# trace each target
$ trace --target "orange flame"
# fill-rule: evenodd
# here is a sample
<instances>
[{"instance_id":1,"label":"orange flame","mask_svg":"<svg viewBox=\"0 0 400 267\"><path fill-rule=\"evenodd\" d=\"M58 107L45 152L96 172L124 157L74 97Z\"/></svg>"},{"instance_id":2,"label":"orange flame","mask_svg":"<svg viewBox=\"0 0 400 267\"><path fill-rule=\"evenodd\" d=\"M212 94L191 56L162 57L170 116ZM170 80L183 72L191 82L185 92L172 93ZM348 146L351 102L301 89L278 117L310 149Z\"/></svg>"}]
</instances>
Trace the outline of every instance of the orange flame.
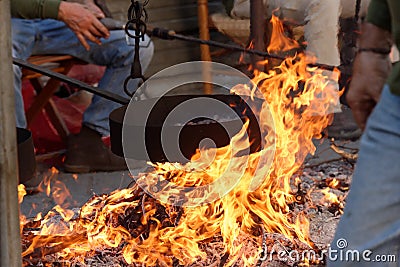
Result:
<instances>
[{"instance_id":1,"label":"orange flame","mask_svg":"<svg viewBox=\"0 0 400 267\"><path fill-rule=\"evenodd\" d=\"M338 214L343 214L344 205L343 203L344 197L342 196L338 196L335 194L329 191L332 189L328 187L326 188L321 190L321 191L324 195L325 196L321 199L321 203L327 206L332 205L334 205L335 209L335 213L338 212Z\"/></svg>"},{"instance_id":2,"label":"orange flame","mask_svg":"<svg viewBox=\"0 0 400 267\"><path fill-rule=\"evenodd\" d=\"M340 181L337 179L335 178L331 180L328 182L328 187L332 188L336 188L340 185Z\"/></svg>"},{"instance_id":3,"label":"orange flame","mask_svg":"<svg viewBox=\"0 0 400 267\"><path fill-rule=\"evenodd\" d=\"M23 184L19 184L18 187L18 202L20 205L23 201L23 199L26 194L25 186Z\"/></svg>"},{"instance_id":4,"label":"orange flame","mask_svg":"<svg viewBox=\"0 0 400 267\"><path fill-rule=\"evenodd\" d=\"M339 204L340 202L338 198L338 196L331 192L330 193L330 188L328 187L326 188L321 190L321 191L324 195L324 201L326 201L330 203Z\"/></svg>"},{"instance_id":5,"label":"orange flame","mask_svg":"<svg viewBox=\"0 0 400 267\"><path fill-rule=\"evenodd\" d=\"M295 40L288 38L285 34L283 25L279 18L274 15L272 15L270 22L272 25L271 40L267 50L269 52L287 51L299 47L299 44Z\"/></svg>"},{"instance_id":6,"label":"orange flame","mask_svg":"<svg viewBox=\"0 0 400 267\"><path fill-rule=\"evenodd\" d=\"M295 202L291 186L291 179L309 153L314 154L315 148L312 138L321 138L321 133L332 120L332 116L326 114L332 101L337 98L337 92L330 89L327 79L319 69L306 67L310 60L302 55L286 60L278 67L267 73L256 71L252 89L247 85L239 85L231 91L263 99L264 103L259 115L260 127L267 130L263 137L265 145L262 150L245 157L232 157L232 150L248 148L250 142L245 138L247 123L227 147L199 151L187 165L173 163L153 164L154 171L138 175L135 181L149 186L153 193L160 192L160 202L147 196L138 186L128 189L116 191L108 195L94 197L81 208L78 219L74 219L74 212L57 207L42 220L40 234L35 237L29 247L24 251L23 256L32 255L39 248L51 246L53 250L59 249L59 256L67 260L105 248L120 248L126 263L144 266L172 266L173 258L177 259L181 265L188 265L207 256L201 245L209 240L220 238L224 244L222 250L232 256L225 266L231 266L240 259L242 266L253 266L258 255L241 253L243 245L238 241L243 233L255 239L259 238L261 229L267 233L279 233L290 239L296 238L303 242L312 246L308 231L309 223L304 213L292 214L288 204ZM162 194L167 182L174 185L188 188L204 186L214 183L214 191L202 190L196 195L183 195L197 198L200 202L216 195L215 201L202 205L191 207L178 207L168 204L172 194ZM231 184L229 180L220 181L223 175L227 177L240 177L237 183ZM259 188L252 188L253 181L261 181ZM58 192L66 191L65 187L58 185ZM58 215L60 219L52 223L53 217ZM60 203L64 203L68 197L61 197ZM278 44L277 49L290 44ZM266 163L271 163L270 169ZM225 190L232 186L232 190Z\"/></svg>"},{"instance_id":7,"label":"orange flame","mask_svg":"<svg viewBox=\"0 0 400 267\"><path fill-rule=\"evenodd\" d=\"M23 184L19 184L18 187L18 202L20 205L23 201L24 197L27 193L26 194L25 186ZM20 214L20 231L22 234L23 227L28 221L26 217L24 215Z\"/></svg>"}]
</instances>

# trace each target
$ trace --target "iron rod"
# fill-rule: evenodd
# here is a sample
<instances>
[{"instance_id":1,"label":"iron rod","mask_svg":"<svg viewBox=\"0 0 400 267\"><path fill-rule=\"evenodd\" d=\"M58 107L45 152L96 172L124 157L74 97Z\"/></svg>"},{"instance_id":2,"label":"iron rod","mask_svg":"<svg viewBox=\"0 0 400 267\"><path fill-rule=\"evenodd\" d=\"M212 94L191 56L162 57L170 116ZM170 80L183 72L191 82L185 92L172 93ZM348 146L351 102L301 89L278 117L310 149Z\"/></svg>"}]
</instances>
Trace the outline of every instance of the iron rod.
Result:
<instances>
[{"instance_id":1,"label":"iron rod","mask_svg":"<svg viewBox=\"0 0 400 267\"><path fill-rule=\"evenodd\" d=\"M280 60L285 60L288 58L279 55L253 49L248 49L239 45L231 44L226 44L211 40L202 40L195 37L178 34L172 31L169 31L168 35L175 39L209 45L216 47L228 49L232 50L246 53L256 55L267 58L279 59ZM337 69L340 67L325 64L317 63L310 63L309 66L312 67L317 67L326 70L334 71L332 70ZM155 35L153 36L160 37ZM154 28L157 29L159 28Z\"/></svg>"},{"instance_id":2,"label":"iron rod","mask_svg":"<svg viewBox=\"0 0 400 267\"><path fill-rule=\"evenodd\" d=\"M18 66L23 67L46 76L57 79L69 85L74 86L102 97L117 103L125 105L129 103L129 99L108 91L98 89L83 82L69 77L63 74L58 73L37 65L32 64L23 60L19 59L13 57L13 63Z\"/></svg>"},{"instance_id":3,"label":"iron rod","mask_svg":"<svg viewBox=\"0 0 400 267\"><path fill-rule=\"evenodd\" d=\"M281 60L285 60L288 58L283 56L262 51L255 49L248 49L239 45L233 44L227 44L211 40L203 40L195 37L178 34L171 30L159 28L153 28L150 26L148 26L148 35L155 36L162 39L171 40L175 39L202 44L241 52L253 55L261 56L261 57ZM317 63L310 63L309 66L312 67L317 67L326 70L332 71L340 67L325 64Z\"/></svg>"},{"instance_id":4,"label":"iron rod","mask_svg":"<svg viewBox=\"0 0 400 267\"><path fill-rule=\"evenodd\" d=\"M239 45L235 44L228 44L215 41L211 40L205 40L191 36L179 34L172 30L151 26L153 25L147 25L147 34L161 39L168 40L172 40L174 39L206 45L245 53L258 56L265 58L269 58L281 60L286 60L287 57L262 51L255 49L249 49ZM125 27L125 25L118 21L111 19L102 19L102 23L110 30L123 30ZM310 63L309 66L312 67L317 67L326 70L332 71L339 68L338 66L334 66L325 64L317 63ZM130 30L134 30L133 28Z\"/></svg>"}]
</instances>

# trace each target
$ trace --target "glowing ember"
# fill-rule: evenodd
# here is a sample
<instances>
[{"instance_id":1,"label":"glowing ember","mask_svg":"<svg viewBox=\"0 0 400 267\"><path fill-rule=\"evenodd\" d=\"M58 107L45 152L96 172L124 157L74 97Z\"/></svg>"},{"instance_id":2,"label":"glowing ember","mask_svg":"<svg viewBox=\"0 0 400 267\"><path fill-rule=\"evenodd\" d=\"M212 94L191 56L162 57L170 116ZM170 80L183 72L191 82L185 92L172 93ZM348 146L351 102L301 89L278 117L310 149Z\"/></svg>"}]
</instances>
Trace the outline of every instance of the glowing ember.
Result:
<instances>
[{"instance_id":1,"label":"glowing ember","mask_svg":"<svg viewBox=\"0 0 400 267\"><path fill-rule=\"evenodd\" d=\"M335 194L331 192L330 193L331 189L328 187L326 188L321 190L321 191L324 195L323 199L321 201L323 204L324 205L328 206L328 209L331 213L336 214L343 214L344 205L343 204L343 197L339 197Z\"/></svg>"},{"instance_id":2,"label":"glowing ember","mask_svg":"<svg viewBox=\"0 0 400 267\"><path fill-rule=\"evenodd\" d=\"M23 253L24 259L31 260L57 253L57 259L64 262L73 259L83 259L100 251L117 251L121 253L126 263L141 266L171 266L179 264L187 266L207 257L204 244L213 240L219 240L218 251L227 255L225 267L240 262L239 266L253 266L260 257L261 247L256 251L245 250L246 242L258 242L263 233L269 234L276 233L289 240L298 240L310 248L314 247L308 233L309 223L304 214L291 212L289 205L297 201L291 189L291 179L309 153L313 154L316 150L311 138L322 138L321 133L332 120L332 115L326 115L328 109L338 98L337 92L320 70L308 68L309 60L303 54L283 61L279 67L266 73L256 71L254 81L261 93L257 93L250 85L239 85L231 90L237 93L255 96L265 100L259 115L260 126L268 130L264 138L264 149L247 157L232 157L232 151L246 149L249 145L248 139L244 140L247 124L232 141L232 145L217 149L198 151L191 162L184 166L176 163L153 164L154 171L136 176L136 182L154 186L152 190L163 202L158 201L145 194L138 185L106 195L93 197L77 213L64 205L70 198L68 191L60 182L50 178L44 184L47 193L57 199L57 207L44 217L32 223L37 230L31 235ZM216 190L210 192L205 190L196 195L185 195L180 199L175 199L177 205L165 204L171 202L170 195L162 193L168 183L184 187L197 187L214 183ZM208 204L182 208L181 202L192 196L200 201L209 198L211 194L216 194L216 200ZM275 34L273 46L280 49L294 43ZM228 185L218 181L222 174L226 177L240 176L238 184ZM272 163L269 169L259 162L263 157ZM259 181L261 186L255 187L253 181ZM277 27L282 27L277 21L273 21ZM233 189L225 194L230 185ZM21 228L26 227L25 219Z\"/></svg>"}]
</instances>

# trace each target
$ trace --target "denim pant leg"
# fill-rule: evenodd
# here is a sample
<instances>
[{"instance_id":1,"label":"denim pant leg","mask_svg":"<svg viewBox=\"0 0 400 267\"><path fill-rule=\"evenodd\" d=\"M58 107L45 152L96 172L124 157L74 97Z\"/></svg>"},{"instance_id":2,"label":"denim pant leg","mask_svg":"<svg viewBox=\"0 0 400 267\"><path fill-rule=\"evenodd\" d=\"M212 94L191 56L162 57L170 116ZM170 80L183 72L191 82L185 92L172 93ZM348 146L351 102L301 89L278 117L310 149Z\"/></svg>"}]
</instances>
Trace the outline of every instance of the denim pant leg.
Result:
<instances>
[{"instance_id":1,"label":"denim pant leg","mask_svg":"<svg viewBox=\"0 0 400 267\"><path fill-rule=\"evenodd\" d=\"M62 22L50 19L42 20L29 20L37 30L32 54L68 54L92 64L106 66L106 70L104 75L99 83L99 89L112 91L117 94L126 96L123 89L123 82L129 74L134 54L134 47L127 45L126 39L124 31L111 31L109 39L102 39L102 44L99 45L89 42L91 49L87 52L72 31ZM104 135L109 135L109 127L108 116L111 111L120 106L120 104L105 99L95 95L91 104L85 112L83 120L84 124ZM140 52L140 58L142 63L143 71L147 68L153 55L153 45L147 35Z\"/></svg>"},{"instance_id":2,"label":"denim pant leg","mask_svg":"<svg viewBox=\"0 0 400 267\"><path fill-rule=\"evenodd\" d=\"M391 93L387 84L383 90L380 101L369 118L364 135L361 140L359 157L353 178L344 213L340 221L333 241L331 245L332 253L328 266L399 266L400 228L400 103L400 97ZM351 250L357 250L361 253L368 250L373 252L367 257L365 262L362 256L360 262L352 261L350 257L343 256L340 262L339 252L344 255ZM397 262L378 262L374 260L376 255L395 255Z\"/></svg>"},{"instance_id":3,"label":"denim pant leg","mask_svg":"<svg viewBox=\"0 0 400 267\"><path fill-rule=\"evenodd\" d=\"M122 31L113 31L110 38L103 43L102 47L106 52L115 53L115 58L111 60L112 65L107 65L107 67L104 75L99 83L99 88L110 91L129 98L125 93L123 88L124 82L130 73L133 60L133 52L134 46L129 46L126 44L125 33ZM84 113L83 123L88 126L96 130L104 135L109 135L109 114L121 105L111 101L110 101L96 95L93 96L92 103ZM143 73L147 69L153 56L154 49L153 44L147 35L145 38L144 45L139 48L140 56L139 56ZM129 91L136 91L139 81L137 80L129 83ZM129 51L129 55L125 54Z\"/></svg>"},{"instance_id":4,"label":"denim pant leg","mask_svg":"<svg viewBox=\"0 0 400 267\"><path fill-rule=\"evenodd\" d=\"M31 55L35 43L36 31L34 25L31 21L27 20L15 19L11 19L12 39L12 55L13 57L25 60ZM22 94L21 89L22 87L21 82L22 72L20 67L13 65L14 79L15 102L16 118L16 126L22 128L26 128L27 124L24 110L24 106Z\"/></svg>"}]
</instances>

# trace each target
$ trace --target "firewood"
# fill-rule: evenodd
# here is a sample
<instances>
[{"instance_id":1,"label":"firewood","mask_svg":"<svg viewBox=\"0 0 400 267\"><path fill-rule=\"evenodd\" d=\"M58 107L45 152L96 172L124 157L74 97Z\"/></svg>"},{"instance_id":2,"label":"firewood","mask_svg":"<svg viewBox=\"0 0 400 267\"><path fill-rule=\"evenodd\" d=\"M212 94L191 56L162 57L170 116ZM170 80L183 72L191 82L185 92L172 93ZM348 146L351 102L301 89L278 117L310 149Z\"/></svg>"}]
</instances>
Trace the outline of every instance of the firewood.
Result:
<instances>
[{"instance_id":1,"label":"firewood","mask_svg":"<svg viewBox=\"0 0 400 267\"><path fill-rule=\"evenodd\" d=\"M330 146L332 150L344 158L348 160L356 161L358 158L358 153L351 153L347 152L344 150L339 148L336 144L332 142L331 146Z\"/></svg>"}]
</instances>

